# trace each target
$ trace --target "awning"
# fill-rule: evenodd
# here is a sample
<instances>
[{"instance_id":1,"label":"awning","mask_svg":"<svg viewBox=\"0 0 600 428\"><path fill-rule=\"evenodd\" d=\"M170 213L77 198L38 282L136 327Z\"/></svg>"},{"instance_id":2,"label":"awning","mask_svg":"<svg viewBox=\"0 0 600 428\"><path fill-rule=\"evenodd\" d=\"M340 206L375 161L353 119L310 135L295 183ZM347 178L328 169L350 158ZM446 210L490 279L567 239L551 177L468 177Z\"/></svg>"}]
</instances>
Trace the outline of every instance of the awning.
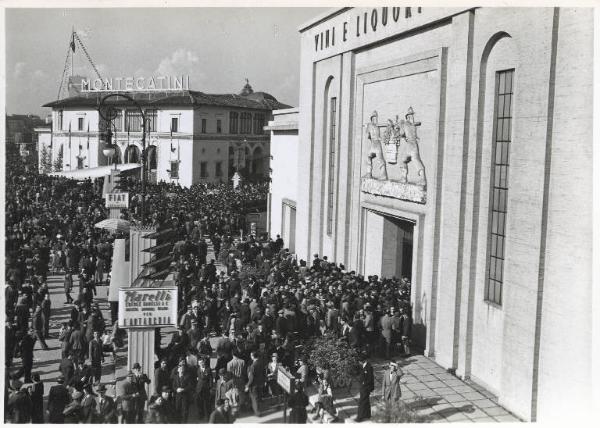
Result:
<instances>
[{"instance_id":1,"label":"awning","mask_svg":"<svg viewBox=\"0 0 600 428\"><path fill-rule=\"evenodd\" d=\"M49 174L51 176L59 176L73 179L78 180L84 180L90 178L96 178L103 177L107 175L110 175L110 171L114 169L114 165L107 165L93 168L77 169L69 171L54 172ZM136 169L141 168L141 164L137 163L129 163L127 164L117 164L116 168L120 171L127 171Z\"/></svg>"},{"instance_id":2,"label":"awning","mask_svg":"<svg viewBox=\"0 0 600 428\"><path fill-rule=\"evenodd\" d=\"M172 260L172 256L168 256L158 259L149 261L149 262L143 264L142 266L151 267L153 267L162 263Z\"/></svg>"},{"instance_id":3,"label":"awning","mask_svg":"<svg viewBox=\"0 0 600 428\"><path fill-rule=\"evenodd\" d=\"M142 252L154 253L159 252L173 245L172 243L168 242L163 244L147 248L142 250Z\"/></svg>"}]
</instances>

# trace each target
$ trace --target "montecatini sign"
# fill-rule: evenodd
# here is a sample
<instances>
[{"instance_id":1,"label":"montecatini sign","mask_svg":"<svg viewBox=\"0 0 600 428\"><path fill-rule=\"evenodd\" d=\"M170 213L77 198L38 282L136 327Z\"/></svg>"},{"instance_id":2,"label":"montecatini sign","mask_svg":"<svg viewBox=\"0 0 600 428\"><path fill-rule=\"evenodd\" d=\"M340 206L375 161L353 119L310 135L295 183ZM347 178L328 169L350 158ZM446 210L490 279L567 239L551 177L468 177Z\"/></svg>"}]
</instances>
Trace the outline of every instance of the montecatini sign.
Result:
<instances>
[{"instance_id":1,"label":"montecatini sign","mask_svg":"<svg viewBox=\"0 0 600 428\"><path fill-rule=\"evenodd\" d=\"M148 78L144 77L125 77L86 79L82 80L81 92L102 92L125 91L158 91L181 90L189 90L189 75L183 75L179 76L153 76Z\"/></svg>"},{"instance_id":2,"label":"montecatini sign","mask_svg":"<svg viewBox=\"0 0 600 428\"><path fill-rule=\"evenodd\" d=\"M119 302L118 323L121 328L167 327L168 326L177 326L177 287L149 288L138 288L124 287L119 289Z\"/></svg>"}]
</instances>

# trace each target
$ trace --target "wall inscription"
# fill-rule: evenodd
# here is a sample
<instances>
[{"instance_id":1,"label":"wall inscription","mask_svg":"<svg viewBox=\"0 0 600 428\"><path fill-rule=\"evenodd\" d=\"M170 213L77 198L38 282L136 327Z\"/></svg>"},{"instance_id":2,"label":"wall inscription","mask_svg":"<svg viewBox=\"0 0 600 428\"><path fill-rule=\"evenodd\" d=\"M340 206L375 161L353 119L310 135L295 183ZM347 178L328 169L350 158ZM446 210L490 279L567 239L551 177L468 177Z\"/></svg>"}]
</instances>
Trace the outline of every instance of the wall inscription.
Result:
<instances>
[{"instance_id":1,"label":"wall inscription","mask_svg":"<svg viewBox=\"0 0 600 428\"><path fill-rule=\"evenodd\" d=\"M401 120L397 115L395 120L389 119L385 125L379 123L377 110L370 115L370 121L366 126L366 138L369 142L369 147L366 159L366 172L361 181L361 190L366 193L395 198L423 204L426 202L426 188L427 184L424 166L419 153L419 141L417 130L421 123L414 120L415 113L411 106ZM388 171L393 168L397 169L399 173L399 180L389 180ZM408 167L415 168L417 178L412 181L408 180Z\"/></svg>"}]
</instances>

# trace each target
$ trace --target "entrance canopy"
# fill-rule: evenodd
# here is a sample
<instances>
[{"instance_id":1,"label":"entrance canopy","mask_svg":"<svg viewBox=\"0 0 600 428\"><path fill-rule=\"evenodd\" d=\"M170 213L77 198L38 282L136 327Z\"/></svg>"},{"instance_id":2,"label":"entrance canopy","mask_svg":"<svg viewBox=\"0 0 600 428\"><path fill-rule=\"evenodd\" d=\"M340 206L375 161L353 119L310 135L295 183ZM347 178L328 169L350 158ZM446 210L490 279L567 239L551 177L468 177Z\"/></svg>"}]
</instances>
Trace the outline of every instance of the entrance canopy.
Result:
<instances>
[{"instance_id":1,"label":"entrance canopy","mask_svg":"<svg viewBox=\"0 0 600 428\"><path fill-rule=\"evenodd\" d=\"M78 169L70 171L64 171L51 173L48 175L55 176L60 176L77 180L84 180L90 178L96 178L103 177L107 175L110 175L110 171L114 169L114 165L107 165L94 168ZM128 163L126 164L117 164L116 166L119 171L127 171L136 169L141 167L141 164L137 163Z\"/></svg>"}]
</instances>

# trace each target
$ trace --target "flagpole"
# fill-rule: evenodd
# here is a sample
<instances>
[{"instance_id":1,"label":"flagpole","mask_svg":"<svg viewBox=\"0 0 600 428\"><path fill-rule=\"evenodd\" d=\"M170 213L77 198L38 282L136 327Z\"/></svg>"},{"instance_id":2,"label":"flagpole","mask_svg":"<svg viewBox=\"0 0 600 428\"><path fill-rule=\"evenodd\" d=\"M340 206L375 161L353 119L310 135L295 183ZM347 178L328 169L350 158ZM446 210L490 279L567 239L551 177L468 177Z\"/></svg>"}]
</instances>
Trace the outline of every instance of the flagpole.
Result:
<instances>
[{"instance_id":1,"label":"flagpole","mask_svg":"<svg viewBox=\"0 0 600 428\"><path fill-rule=\"evenodd\" d=\"M74 57L73 53L75 52L75 34L74 25L72 28L72 37L71 48L73 52L71 55L71 77L73 77L74 69Z\"/></svg>"}]
</instances>

